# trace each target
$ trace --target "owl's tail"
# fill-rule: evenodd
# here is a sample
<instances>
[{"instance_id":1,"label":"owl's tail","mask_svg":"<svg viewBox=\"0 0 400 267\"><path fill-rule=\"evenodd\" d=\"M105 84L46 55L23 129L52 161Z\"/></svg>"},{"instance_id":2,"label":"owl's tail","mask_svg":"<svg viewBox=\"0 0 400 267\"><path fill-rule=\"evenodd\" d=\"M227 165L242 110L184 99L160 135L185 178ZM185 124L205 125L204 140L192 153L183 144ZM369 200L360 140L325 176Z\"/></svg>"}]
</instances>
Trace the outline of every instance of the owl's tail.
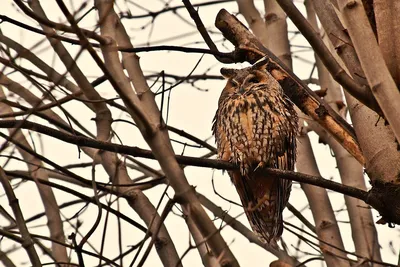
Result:
<instances>
[{"instance_id":1,"label":"owl's tail","mask_svg":"<svg viewBox=\"0 0 400 267\"><path fill-rule=\"evenodd\" d=\"M260 169L244 177L239 171L233 172L231 177L239 195L244 209L250 224L253 230L258 236L259 239L263 242L271 243L271 241L277 241L283 232L283 226L282 213L288 201L291 185L291 181L272 177L266 177Z\"/></svg>"}]
</instances>

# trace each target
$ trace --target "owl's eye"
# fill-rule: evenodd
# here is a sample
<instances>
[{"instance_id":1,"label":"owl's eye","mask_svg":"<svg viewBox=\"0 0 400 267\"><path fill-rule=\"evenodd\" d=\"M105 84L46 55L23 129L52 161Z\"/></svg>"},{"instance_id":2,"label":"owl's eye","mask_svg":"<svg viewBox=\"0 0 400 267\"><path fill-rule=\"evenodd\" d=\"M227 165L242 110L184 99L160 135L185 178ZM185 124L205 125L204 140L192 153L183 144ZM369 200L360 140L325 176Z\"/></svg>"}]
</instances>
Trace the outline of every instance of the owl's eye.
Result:
<instances>
[{"instance_id":1,"label":"owl's eye","mask_svg":"<svg viewBox=\"0 0 400 267\"><path fill-rule=\"evenodd\" d=\"M255 76L251 78L248 80L248 83L259 83L259 79Z\"/></svg>"}]
</instances>

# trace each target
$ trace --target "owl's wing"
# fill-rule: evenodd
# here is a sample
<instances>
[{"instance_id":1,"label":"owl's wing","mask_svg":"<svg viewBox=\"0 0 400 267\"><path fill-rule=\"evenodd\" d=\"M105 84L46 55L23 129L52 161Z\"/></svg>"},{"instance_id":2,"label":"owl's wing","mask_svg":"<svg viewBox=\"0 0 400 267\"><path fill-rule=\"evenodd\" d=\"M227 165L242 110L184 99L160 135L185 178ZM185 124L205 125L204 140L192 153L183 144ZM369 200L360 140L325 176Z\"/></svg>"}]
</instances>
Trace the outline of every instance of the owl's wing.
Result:
<instances>
[{"instance_id":1,"label":"owl's wing","mask_svg":"<svg viewBox=\"0 0 400 267\"><path fill-rule=\"evenodd\" d=\"M232 160L231 155L231 147L226 134L225 130L224 130L220 120L220 110L217 110L216 114L213 121L212 132L215 137L218 149L218 158L225 161L229 161L230 162Z\"/></svg>"},{"instance_id":2,"label":"owl's wing","mask_svg":"<svg viewBox=\"0 0 400 267\"><path fill-rule=\"evenodd\" d=\"M243 176L240 171L230 171L229 174L237 190L247 217L253 230L258 236L262 240L269 243L273 240L279 239L283 231L283 222L282 213L288 202L291 190L292 181L268 176L267 177L261 168L252 173L248 174L248 178ZM277 159L277 165L282 166L284 170L289 165L290 157L289 158L286 153Z\"/></svg>"},{"instance_id":3,"label":"owl's wing","mask_svg":"<svg viewBox=\"0 0 400 267\"><path fill-rule=\"evenodd\" d=\"M219 106L214 123L213 130L217 142L219 153L219 159L239 163L241 169L237 171L230 171L229 174L238 192L245 212L253 230L260 238L268 243L280 237L283 229L282 212L288 202L291 186L291 181L267 176L262 172L262 168L253 171L261 161L265 167L293 170L295 159L295 137L297 129L297 124L290 121L290 116L294 115L293 120L297 121L295 110L289 111L294 114L280 113L285 109L278 105L282 102L280 98L272 105L261 91L247 96L245 101L230 101L229 104Z\"/></svg>"},{"instance_id":4,"label":"owl's wing","mask_svg":"<svg viewBox=\"0 0 400 267\"><path fill-rule=\"evenodd\" d=\"M296 138L295 134L290 134L287 136L285 136L285 143L287 143L284 148L283 155L276 157L276 164L275 168L285 170L294 170L296 155ZM288 202L291 190L292 182L291 180L283 179L279 179L278 193L279 197L278 198L280 202L279 204L281 213L286 206Z\"/></svg>"},{"instance_id":5,"label":"owl's wing","mask_svg":"<svg viewBox=\"0 0 400 267\"><path fill-rule=\"evenodd\" d=\"M269 243L281 235L283 230L282 219L276 211L279 199L278 197L279 179L269 179L259 172L259 173L253 173L253 177L249 179L244 178L239 171L232 171L230 175L239 195L246 215L253 230L262 241Z\"/></svg>"}]
</instances>

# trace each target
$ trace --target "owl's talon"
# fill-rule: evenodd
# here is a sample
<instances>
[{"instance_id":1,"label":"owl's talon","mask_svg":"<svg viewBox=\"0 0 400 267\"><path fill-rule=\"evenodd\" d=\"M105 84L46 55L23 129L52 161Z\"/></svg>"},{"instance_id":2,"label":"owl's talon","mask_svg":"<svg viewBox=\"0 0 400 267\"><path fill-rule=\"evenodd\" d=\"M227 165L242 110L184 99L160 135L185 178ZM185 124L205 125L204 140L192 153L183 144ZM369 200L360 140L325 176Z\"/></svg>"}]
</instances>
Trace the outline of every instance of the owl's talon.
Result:
<instances>
[{"instance_id":1,"label":"owl's talon","mask_svg":"<svg viewBox=\"0 0 400 267\"><path fill-rule=\"evenodd\" d=\"M262 168L266 165L265 164L264 162L260 162L254 170L255 171L260 168Z\"/></svg>"}]
</instances>

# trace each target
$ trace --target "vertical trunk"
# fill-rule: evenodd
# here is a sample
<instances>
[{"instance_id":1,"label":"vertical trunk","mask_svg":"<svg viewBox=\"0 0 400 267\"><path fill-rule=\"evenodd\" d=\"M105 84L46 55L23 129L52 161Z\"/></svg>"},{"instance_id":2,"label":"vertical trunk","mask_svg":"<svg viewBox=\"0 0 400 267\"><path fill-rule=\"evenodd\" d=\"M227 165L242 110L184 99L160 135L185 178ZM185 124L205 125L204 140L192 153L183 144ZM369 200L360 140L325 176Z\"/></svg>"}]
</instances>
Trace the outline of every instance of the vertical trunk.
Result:
<instances>
[{"instance_id":1,"label":"vertical trunk","mask_svg":"<svg viewBox=\"0 0 400 267\"><path fill-rule=\"evenodd\" d=\"M287 29L286 14L277 3L276 0L264 0L265 14L266 33L269 38L267 38L267 43L263 44L272 51L288 68L292 69L292 60L289 41L288 42Z\"/></svg>"},{"instance_id":2,"label":"vertical trunk","mask_svg":"<svg viewBox=\"0 0 400 267\"><path fill-rule=\"evenodd\" d=\"M398 141L400 138L400 106L397 104L400 103L400 93L386 65L378 45L374 34L370 26L362 4L360 0L338 0L340 11L346 24L348 31L370 87L390 126ZM400 179L396 179L394 183L400 183Z\"/></svg>"},{"instance_id":3,"label":"vertical trunk","mask_svg":"<svg viewBox=\"0 0 400 267\"><path fill-rule=\"evenodd\" d=\"M345 259L347 254L342 251L335 249L329 245L331 245L344 250L344 245L340 235L340 231L326 190L320 187L306 184L301 184L309 203L315 222L316 232L319 238L327 243L320 243L320 247L325 259L327 266L350 266L349 262ZM297 162L297 170L303 173L318 176L320 175L308 135L304 133L298 137L298 146L299 156ZM306 156L300 156L302 155L308 155Z\"/></svg>"},{"instance_id":4,"label":"vertical trunk","mask_svg":"<svg viewBox=\"0 0 400 267\"><path fill-rule=\"evenodd\" d=\"M396 0L374 0L373 2L375 18L376 22L376 27L379 46L387 66L397 86L400 87L400 22L399 18L400 10L400 1Z\"/></svg>"},{"instance_id":5,"label":"vertical trunk","mask_svg":"<svg viewBox=\"0 0 400 267\"><path fill-rule=\"evenodd\" d=\"M371 258L380 261L381 259L376 229L372 217L371 211L366 204L361 201L348 196L344 196L347 209L349 216L350 224L356 253L366 258ZM324 139L329 145L334 153L341 179L343 184L365 190L366 188L363 172L363 167L331 136L326 134ZM335 111L343 115L345 114L342 96L340 87L329 74L325 67L320 62L316 55L316 62L319 78L321 88L327 88L327 93L324 99ZM318 25L316 20L315 11L311 2L307 1L306 7L308 20L313 27L318 31ZM369 266L366 263L361 266Z\"/></svg>"}]
</instances>

